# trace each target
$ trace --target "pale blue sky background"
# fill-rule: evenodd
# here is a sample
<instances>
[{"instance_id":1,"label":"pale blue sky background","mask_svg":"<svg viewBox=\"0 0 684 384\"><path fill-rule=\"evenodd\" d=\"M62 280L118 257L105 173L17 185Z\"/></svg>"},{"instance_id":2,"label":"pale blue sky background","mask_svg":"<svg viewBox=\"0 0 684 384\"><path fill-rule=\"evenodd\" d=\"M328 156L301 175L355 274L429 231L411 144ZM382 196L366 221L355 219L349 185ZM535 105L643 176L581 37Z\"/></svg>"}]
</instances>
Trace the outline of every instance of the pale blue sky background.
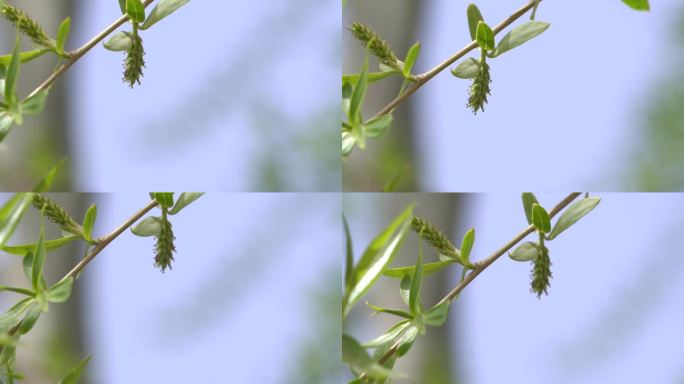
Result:
<instances>
[{"instance_id":1,"label":"pale blue sky background","mask_svg":"<svg viewBox=\"0 0 684 384\"><path fill-rule=\"evenodd\" d=\"M77 169L75 191L170 190L248 191L260 189L259 159L273 155L286 190L321 191L340 190L339 166L330 169L330 164L339 162L339 134L332 128L338 126L340 20L339 3L334 0L299 0L278 2L213 2L193 1L143 34L146 51L146 70L142 85L132 90L121 81L123 54L96 48L67 74L74 87L73 116L76 129L76 154L72 163ZM83 2L78 14L79 34L73 37L73 44L85 41L113 21L120 12L116 1L101 3Z\"/></svg>"},{"instance_id":2,"label":"pale blue sky background","mask_svg":"<svg viewBox=\"0 0 684 384\"><path fill-rule=\"evenodd\" d=\"M465 382L483 384L508 382L515 383L642 383L647 382L672 383L684 381L684 369L680 357L684 352L680 337L684 311L680 304L684 289L684 262L680 251L684 245L680 234L684 218L684 201L681 194L621 194L599 193L603 200L596 210L549 244L553 276L549 293L540 300L529 292L530 264L514 262L504 256L481 275L466 289L452 311L458 311L459 340L452 340L461 358ZM459 240L470 226L477 228L472 258L478 260L487 256L527 225L518 193L475 195L465 209L464 226L450 236ZM387 217L399 214L378 199L378 195L357 194L345 196L345 211L351 227L357 257L375 234L389 223ZM563 198L564 194L538 194L541 203L550 208ZM415 213L421 215L420 200L429 199L429 195L404 195L399 198L407 203L415 199L420 201ZM360 308L365 324L381 322L379 318L368 319L369 310ZM368 329L353 328L352 332L358 336L371 336ZM454 270L452 280L455 284L459 278ZM415 248L404 251L415 256Z\"/></svg>"},{"instance_id":3,"label":"pale blue sky background","mask_svg":"<svg viewBox=\"0 0 684 384\"><path fill-rule=\"evenodd\" d=\"M681 12L681 2L671 0L653 1L651 13L634 12L618 0L587 2L546 1L541 4L536 20L551 22L551 27L535 40L490 62L493 80L490 101L484 112L475 116L465 107L468 82L454 78L446 71L412 97L418 108L418 149L420 156L415 172L421 176L422 191L490 191L527 189L550 191L578 188L597 190L622 190L623 183L617 176L626 172L626 153L638 144L637 127L654 81L663 78L671 68L664 44L671 38L673 22ZM433 0L428 3L419 37L423 47L416 69L422 72L460 49L469 38L465 20L466 1ZM493 26L520 6L524 2L480 2L479 6L486 20Z\"/></svg>"}]
</instances>

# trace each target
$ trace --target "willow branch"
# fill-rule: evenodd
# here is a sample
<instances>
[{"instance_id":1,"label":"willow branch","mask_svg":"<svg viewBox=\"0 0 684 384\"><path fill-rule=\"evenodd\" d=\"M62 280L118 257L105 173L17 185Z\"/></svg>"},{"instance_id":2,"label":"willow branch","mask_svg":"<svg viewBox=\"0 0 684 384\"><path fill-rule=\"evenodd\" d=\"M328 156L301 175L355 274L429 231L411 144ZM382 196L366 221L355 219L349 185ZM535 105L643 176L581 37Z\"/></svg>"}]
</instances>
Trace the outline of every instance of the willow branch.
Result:
<instances>
[{"instance_id":1,"label":"willow branch","mask_svg":"<svg viewBox=\"0 0 684 384\"><path fill-rule=\"evenodd\" d=\"M371 119L371 120L391 112L400 104L429 81L444 70L470 52L478 47L477 41L473 41L447 59L432 69L422 74L415 76L415 81ZM526 13L535 7L536 0L532 0L505 19L492 29L495 36Z\"/></svg>"},{"instance_id":2,"label":"willow branch","mask_svg":"<svg viewBox=\"0 0 684 384\"><path fill-rule=\"evenodd\" d=\"M451 301L481 273L499 258L530 234L536 230L533 225L529 225L509 241L485 259L474 264L472 271L453 289L441 300L437 304ZM569 205L573 201L579 197L582 193L571 193L558 203L549 213L550 218L552 218ZM384 364L389 358L395 354L399 346L399 341L389 349L382 356L378 361L379 364Z\"/></svg>"},{"instance_id":3,"label":"willow branch","mask_svg":"<svg viewBox=\"0 0 684 384\"><path fill-rule=\"evenodd\" d=\"M128 15L122 15L122 16L78 49L72 51L67 54L69 58L61 65L41 84L29 94L26 98L27 99L42 91L46 90L74 64L94 47L110 34L129 20ZM146 0L142 3L145 8L151 4L154 0Z\"/></svg>"}]
</instances>

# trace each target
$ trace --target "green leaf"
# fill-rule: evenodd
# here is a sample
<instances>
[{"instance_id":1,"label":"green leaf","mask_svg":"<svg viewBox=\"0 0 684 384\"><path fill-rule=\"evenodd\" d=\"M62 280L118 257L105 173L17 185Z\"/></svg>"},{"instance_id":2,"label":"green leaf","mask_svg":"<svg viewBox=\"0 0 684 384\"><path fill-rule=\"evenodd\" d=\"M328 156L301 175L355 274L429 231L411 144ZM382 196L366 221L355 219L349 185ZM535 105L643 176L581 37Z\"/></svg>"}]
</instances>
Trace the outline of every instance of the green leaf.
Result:
<instances>
[{"instance_id":1,"label":"green leaf","mask_svg":"<svg viewBox=\"0 0 684 384\"><path fill-rule=\"evenodd\" d=\"M149 216L141 221L135 226L131 230L134 234L138 236L145 237L155 236L159 234L161 230L161 218L156 216Z\"/></svg>"},{"instance_id":2,"label":"green leaf","mask_svg":"<svg viewBox=\"0 0 684 384\"><path fill-rule=\"evenodd\" d=\"M409 313L401 310L391 309L373 305L368 302L366 302L366 304L369 308L373 309L376 313L374 314L383 313L389 314L408 319L412 319L413 318L412 314Z\"/></svg>"},{"instance_id":3,"label":"green leaf","mask_svg":"<svg viewBox=\"0 0 684 384\"><path fill-rule=\"evenodd\" d=\"M92 355L90 355L85 358L63 379L58 382L58 384L76 384L81 376L83 371L92 357Z\"/></svg>"},{"instance_id":4,"label":"green leaf","mask_svg":"<svg viewBox=\"0 0 684 384\"><path fill-rule=\"evenodd\" d=\"M354 284L345 293L343 301L343 318L345 318L352 307L370 288L375 282L387 265L390 264L406 235L409 229L414 205L410 205L398 216L392 221L390 225L371 242L364 252L354 269L353 276Z\"/></svg>"},{"instance_id":5,"label":"green leaf","mask_svg":"<svg viewBox=\"0 0 684 384\"><path fill-rule=\"evenodd\" d=\"M495 43L493 31L491 29L487 24L480 20L477 27L476 37L478 45L486 52L493 51L495 48Z\"/></svg>"},{"instance_id":6,"label":"green leaf","mask_svg":"<svg viewBox=\"0 0 684 384\"><path fill-rule=\"evenodd\" d=\"M154 192L150 194L152 198L156 200L159 204L161 207L170 208L174 205L174 201L173 194L172 192Z\"/></svg>"},{"instance_id":7,"label":"green leaf","mask_svg":"<svg viewBox=\"0 0 684 384\"><path fill-rule=\"evenodd\" d=\"M362 344L363 348L374 348L382 346L384 344L393 344L398 336L407 328L411 326L411 322L407 320L403 320L396 324L385 333L379 336L374 339Z\"/></svg>"},{"instance_id":8,"label":"green leaf","mask_svg":"<svg viewBox=\"0 0 684 384\"><path fill-rule=\"evenodd\" d=\"M484 21L481 13L478 7L474 4L470 4L467 8L467 14L468 24L471 38L472 42L476 40L478 26L479 22Z\"/></svg>"},{"instance_id":9,"label":"green leaf","mask_svg":"<svg viewBox=\"0 0 684 384\"><path fill-rule=\"evenodd\" d=\"M356 139L352 134L347 131L342 131L342 155L346 157L350 154L354 147L356 143Z\"/></svg>"},{"instance_id":10,"label":"green leaf","mask_svg":"<svg viewBox=\"0 0 684 384\"><path fill-rule=\"evenodd\" d=\"M432 308L424 314L424 320L425 324L432 326L442 326L445 322L448 317L448 313L450 302L446 301L437 305Z\"/></svg>"},{"instance_id":11,"label":"green leaf","mask_svg":"<svg viewBox=\"0 0 684 384\"><path fill-rule=\"evenodd\" d=\"M83 222L83 232L85 240L89 242L92 241L92 233L94 224L96 220L97 214L97 209L96 204L92 204L88 209L85 215Z\"/></svg>"},{"instance_id":12,"label":"green leaf","mask_svg":"<svg viewBox=\"0 0 684 384\"><path fill-rule=\"evenodd\" d=\"M394 278L402 278L405 276L412 276L415 272L415 266L406 266L404 267L390 268L383 270L383 275ZM456 263L456 260L450 258L447 260L442 261L427 263L423 264L423 274L428 275L441 270L450 265Z\"/></svg>"},{"instance_id":13,"label":"green leaf","mask_svg":"<svg viewBox=\"0 0 684 384\"><path fill-rule=\"evenodd\" d=\"M52 51L47 48L41 48L39 49L22 52L20 54L20 62L23 63L30 61L39 57L47 53ZM4 55L0 56L0 69L6 66L9 66L13 57L12 53L8 55Z\"/></svg>"},{"instance_id":14,"label":"green leaf","mask_svg":"<svg viewBox=\"0 0 684 384\"><path fill-rule=\"evenodd\" d=\"M502 38L495 50L492 56L498 56L523 44L544 32L550 25L549 23L534 21L529 21L515 28Z\"/></svg>"},{"instance_id":15,"label":"green leaf","mask_svg":"<svg viewBox=\"0 0 684 384\"><path fill-rule=\"evenodd\" d=\"M361 112L362 106L366 95L368 84L367 72L368 68L368 56L366 56L359 79L353 91L351 99L350 98L349 121L354 125L360 125L362 121Z\"/></svg>"},{"instance_id":16,"label":"green leaf","mask_svg":"<svg viewBox=\"0 0 684 384\"><path fill-rule=\"evenodd\" d=\"M133 37L131 33L127 31L120 31L103 43L104 48L108 50L116 52L121 51L126 51L130 50L133 44Z\"/></svg>"},{"instance_id":17,"label":"green leaf","mask_svg":"<svg viewBox=\"0 0 684 384\"><path fill-rule=\"evenodd\" d=\"M35 249L37 243L29 243L31 244L12 245L8 245L1 248L1 250L9 254L18 255L24 255L31 250ZM69 235L61 238L45 241L45 247L46 251L51 251L59 248L71 242L72 241L80 238L78 235Z\"/></svg>"},{"instance_id":18,"label":"green leaf","mask_svg":"<svg viewBox=\"0 0 684 384\"><path fill-rule=\"evenodd\" d=\"M366 74L369 84L379 81L397 74L397 72L379 71L381 72L369 72ZM358 82L360 78L361 74L343 74L342 79L344 84L348 84L351 87L355 86ZM349 98L352 97L350 93Z\"/></svg>"},{"instance_id":19,"label":"green leaf","mask_svg":"<svg viewBox=\"0 0 684 384\"><path fill-rule=\"evenodd\" d=\"M35 115L40 113L43 111L47 96L49 91L47 89L38 92L22 102L22 113L26 115Z\"/></svg>"},{"instance_id":20,"label":"green leaf","mask_svg":"<svg viewBox=\"0 0 684 384\"><path fill-rule=\"evenodd\" d=\"M126 0L118 0L120 7L120 8L122 15L125 15L126 13Z\"/></svg>"},{"instance_id":21,"label":"green leaf","mask_svg":"<svg viewBox=\"0 0 684 384\"><path fill-rule=\"evenodd\" d=\"M0 144L9 133L14 122L13 116L9 113L5 111L0 111Z\"/></svg>"},{"instance_id":22,"label":"green leaf","mask_svg":"<svg viewBox=\"0 0 684 384\"><path fill-rule=\"evenodd\" d=\"M168 16L179 8L188 3L191 0L161 0L153 9L144 23L141 27L142 30L147 29L159 21Z\"/></svg>"},{"instance_id":23,"label":"green leaf","mask_svg":"<svg viewBox=\"0 0 684 384\"><path fill-rule=\"evenodd\" d=\"M398 339L397 342L399 345L397 348L396 356L401 357L405 355L410 349L415 341L418 334L424 332L420 332L419 328L414 325L409 326Z\"/></svg>"},{"instance_id":24,"label":"green leaf","mask_svg":"<svg viewBox=\"0 0 684 384\"><path fill-rule=\"evenodd\" d=\"M401 296L403 302L408 306L409 306L409 301L411 285L411 280L412 282L411 276L416 273L414 272L413 271L411 275L405 275L400 282L400 298ZM415 269L415 266L413 266L412 269Z\"/></svg>"},{"instance_id":25,"label":"green leaf","mask_svg":"<svg viewBox=\"0 0 684 384\"><path fill-rule=\"evenodd\" d=\"M345 234L346 246L345 271L345 290L349 289L350 286L354 284L353 277L353 249L351 236L350 232L346 218L343 213L342 217Z\"/></svg>"},{"instance_id":26,"label":"green leaf","mask_svg":"<svg viewBox=\"0 0 684 384\"><path fill-rule=\"evenodd\" d=\"M528 241L523 243L516 248L513 252L509 253L509 256L512 260L522 262L526 262L535 260L539 254L538 244Z\"/></svg>"},{"instance_id":27,"label":"green leaf","mask_svg":"<svg viewBox=\"0 0 684 384\"><path fill-rule=\"evenodd\" d=\"M532 222L536 229L545 234L551 232L551 225L549 216L546 210L540 205L535 203L532 209Z\"/></svg>"},{"instance_id":28,"label":"green leaf","mask_svg":"<svg viewBox=\"0 0 684 384\"><path fill-rule=\"evenodd\" d=\"M569 206L562 214L555 225L549 236L549 239L553 239L570 227L596 207L600 202L600 198L596 197L589 197L578 201Z\"/></svg>"},{"instance_id":29,"label":"green leaf","mask_svg":"<svg viewBox=\"0 0 684 384\"><path fill-rule=\"evenodd\" d=\"M168 213L171 215L175 215L176 214L202 196L204 192L200 193L196 192L182 192L171 209Z\"/></svg>"},{"instance_id":30,"label":"green leaf","mask_svg":"<svg viewBox=\"0 0 684 384\"><path fill-rule=\"evenodd\" d=\"M42 225L41 226L40 237L35 249L33 258L31 279L33 288L36 292L42 291L42 287L40 283L43 275L43 269L45 260L46 252L44 241L44 229Z\"/></svg>"},{"instance_id":31,"label":"green leaf","mask_svg":"<svg viewBox=\"0 0 684 384\"><path fill-rule=\"evenodd\" d=\"M342 337L342 361L350 366L356 371L366 372L369 377L374 378L380 378L389 377L392 373L390 369L385 368L374 362L358 341L349 335L343 334Z\"/></svg>"},{"instance_id":32,"label":"green leaf","mask_svg":"<svg viewBox=\"0 0 684 384\"><path fill-rule=\"evenodd\" d=\"M522 200L525 214L528 224L532 224L532 208L534 204L539 204L538 200L534 194L529 192L522 193Z\"/></svg>"},{"instance_id":33,"label":"green leaf","mask_svg":"<svg viewBox=\"0 0 684 384\"><path fill-rule=\"evenodd\" d=\"M633 9L641 11L649 11L650 9L649 1L647 0L623 0L623 2Z\"/></svg>"},{"instance_id":34,"label":"green leaf","mask_svg":"<svg viewBox=\"0 0 684 384\"><path fill-rule=\"evenodd\" d=\"M467 267L472 268L472 264L470 262L470 255L474 242L475 231L472 227L464 236L461 246L461 263Z\"/></svg>"},{"instance_id":35,"label":"green leaf","mask_svg":"<svg viewBox=\"0 0 684 384\"><path fill-rule=\"evenodd\" d=\"M131 21L140 23L144 22L145 18L145 10L141 0L126 0L126 12L129 17Z\"/></svg>"},{"instance_id":36,"label":"green leaf","mask_svg":"<svg viewBox=\"0 0 684 384\"><path fill-rule=\"evenodd\" d=\"M16 86L18 79L20 71L20 38L19 34L17 34L11 60L8 67L5 80L5 101L10 105L16 104L18 100L16 93Z\"/></svg>"},{"instance_id":37,"label":"green leaf","mask_svg":"<svg viewBox=\"0 0 684 384\"><path fill-rule=\"evenodd\" d=\"M385 114L371 120L366 123L365 128L366 136L372 138L379 138L383 136L387 131L391 125L393 118L392 114Z\"/></svg>"},{"instance_id":38,"label":"green leaf","mask_svg":"<svg viewBox=\"0 0 684 384\"><path fill-rule=\"evenodd\" d=\"M4 333L15 327L19 322L19 318L24 311L36 301L32 298L26 298L21 300L4 313L0 314L0 333Z\"/></svg>"},{"instance_id":39,"label":"green leaf","mask_svg":"<svg viewBox=\"0 0 684 384\"><path fill-rule=\"evenodd\" d=\"M481 71L481 67L479 61L471 57L460 63L457 67L452 69L451 72L453 76L464 79L472 79L477 77Z\"/></svg>"},{"instance_id":40,"label":"green leaf","mask_svg":"<svg viewBox=\"0 0 684 384\"><path fill-rule=\"evenodd\" d=\"M31 193L19 193L9 200L0 210L0 247L3 247L11 237L26 211L31 203L33 196Z\"/></svg>"},{"instance_id":41,"label":"green leaf","mask_svg":"<svg viewBox=\"0 0 684 384\"><path fill-rule=\"evenodd\" d=\"M45 192L49 191L53 183L55 178L58 174L65 162L67 161L65 157L54 166L48 172L38 184L36 184L32 190L32 192Z\"/></svg>"},{"instance_id":42,"label":"green leaf","mask_svg":"<svg viewBox=\"0 0 684 384\"><path fill-rule=\"evenodd\" d=\"M414 273L412 277L411 287L409 293L409 307L411 314L415 316L422 314L423 309L420 298L420 293L422 285L423 273L423 266L422 262L423 258L422 246L422 242L419 248L418 257Z\"/></svg>"},{"instance_id":43,"label":"green leaf","mask_svg":"<svg viewBox=\"0 0 684 384\"><path fill-rule=\"evenodd\" d=\"M64 47L69 35L71 28L71 21L70 17L66 17L60 25L58 30L56 44L57 52L61 55L65 54Z\"/></svg>"},{"instance_id":44,"label":"green leaf","mask_svg":"<svg viewBox=\"0 0 684 384\"><path fill-rule=\"evenodd\" d=\"M0 292L5 291L7 291L21 294L29 296L34 296L35 292L29 289L18 287L12 287L0 285Z\"/></svg>"},{"instance_id":45,"label":"green leaf","mask_svg":"<svg viewBox=\"0 0 684 384\"><path fill-rule=\"evenodd\" d=\"M416 60L420 53L421 46L419 42L416 42L409 50L405 59L403 70L403 76L408 79L411 77L411 73Z\"/></svg>"},{"instance_id":46,"label":"green leaf","mask_svg":"<svg viewBox=\"0 0 684 384\"><path fill-rule=\"evenodd\" d=\"M71 276L66 279L60 281L50 288L47 293L47 297L48 301L55 303L62 303L66 301L69 297L71 293L74 280Z\"/></svg>"},{"instance_id":47,"label":"green leaf","mask_svg":"<svg viewBox=\"0 0 684 384\"><path fill-rule=\"evenodd\" d=\"M22 319L21 324L19 329L19 333L23 335L29 332L34 326L38 320L42 312L41 304L34 300L33 301L27 309L25 317Z\"/></svg>"}]
</instances>

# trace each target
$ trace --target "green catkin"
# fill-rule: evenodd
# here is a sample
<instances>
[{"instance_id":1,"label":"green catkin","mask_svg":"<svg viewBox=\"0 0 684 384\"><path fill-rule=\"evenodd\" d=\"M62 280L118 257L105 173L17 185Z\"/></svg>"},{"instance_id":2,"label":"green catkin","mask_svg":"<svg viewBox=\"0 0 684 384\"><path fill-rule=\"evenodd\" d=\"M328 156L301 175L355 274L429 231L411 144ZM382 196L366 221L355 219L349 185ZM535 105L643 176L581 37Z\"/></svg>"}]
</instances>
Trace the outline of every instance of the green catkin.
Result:
<instances>
[{"instance_id":1,"label":"green catkin","mask_svg":"<svg viewBox=\"0 0 684 384\"><path fill-rule=\"evenodd\" d=\"M550 268L552 264L550 260L548 249L541 245L538 257L533 262L533 268L531 274L531 291L541 298L542 293L548 295L547 291L550 285L550 280L552 277L552 273Z\"/></svg>"},{"instance_id":2,"label":"green catkin","mask_svg":"<svg viewBox=\"0 0 684 384\"><path fill-rule=\"evenodd\" d=\"M82 235L82 229L77 223L66 211L66 210L54 201L43 195L35 192L32 203L35 209L36 209L50 221L60 226L63 231L78 235Z\"/></svg>"},{"instance_id":3,"label":"green catkin","mask_svg":"<svg viewBox=\"0 0 684 384\"><path fill-rule=\"evenodd\" d=\"M377 33L369 27L361 23L356 22L352 22L348 28L357 40L359 40L364 47L368 47L371 53L379 59L383 64L392 65L397 65L398 59L385 40L381 39Z\"/></svg>"},{"instance_id":4,"label":"green catkin","mask_svg":"<svg viewBox=\"0 0 684 384\"><path fill-rule=\"evenodd\" d=\"M40 25L39 23L32 18L24 11L8 4L4 4L0 6L0 14L13 25L22 33L30 38L35 43L39 45L53 49L55 49L54 43L48 36L44 29Z\"/></svg>"},{"instance_id":5,"label":"green catkin","mask_svg":"<svg viewBox=\"0 0 684 384\"><path fill-rule=\"evenodd\" d=\"M166 268L172 269L171 263L174 259L172 253L176 251L174 243L175 237L173 233L172 226L167 216L167 208L162 208L161 229L159 233L156 237L155 252L155 266L161 269L162 272L165 272Z\"/></svg>"},{"instance_id":6,"label":"green catkin","mask_svg":"<svg viewBox=\"0 0 684 384\"><path fill-rule=\"evenodd\" d=\"M420 236L421 239L438 250L438 252L452 258L458 259L460 256L456 250L456 248L442 232L433 225L420 217L414 216L411 223L411 229Z\"/></svg>"},{"instance_id":7,"label":"green catkin","mask_svg":"<svg viewBox=\"0 0 684 384\"><path fill-rule=\"evenodd\" d=\"M142 40L140 37L136 26L134 26L133 33L130 35L132 39L132 44L130 48L126 53L126 57L124 61L124 72L123 81L129 84L132 89L136 83L140 85L141 83L140 79L143 77L143 69L145 65L144 57L145 53Z\"/></svg>"},{"instance_id":8,"label":"green catkin","mask_svg":"<svg viewBox=\"0 0 684 384\"><path fill-rule=\"evenodd\" d=\"M473 81L469 90L469 97L467 105L468 108L472 109L473 113L477 115L478 109L484 112L484 106L487 102L487 96L490 95L490 86L491 80L489 67L484 59L480 61L480 71L477 77Z\"/></svg>"}]
</instances>

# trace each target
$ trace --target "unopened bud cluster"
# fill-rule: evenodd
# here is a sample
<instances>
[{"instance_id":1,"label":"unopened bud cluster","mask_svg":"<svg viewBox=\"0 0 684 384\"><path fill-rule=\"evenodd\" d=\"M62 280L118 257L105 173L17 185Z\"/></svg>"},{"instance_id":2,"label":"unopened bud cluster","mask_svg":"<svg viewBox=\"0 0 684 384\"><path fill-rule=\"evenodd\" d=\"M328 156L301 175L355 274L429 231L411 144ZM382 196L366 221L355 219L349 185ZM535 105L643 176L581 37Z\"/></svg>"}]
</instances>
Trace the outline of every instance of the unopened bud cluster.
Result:
<instances>
[{"instance_id":1,"label":"unopened bud cluster","mask_svg":"<svg viewBox=\"0 0 684 384\"><path fill-rule=\"evenodd\" d=\"M389 44L384 40L373 30L369 27L361 23L356 22L352 22L349 29L356 39L358 39L364 47L368 47L371 53L379 59L383 64L392 65L396 64L398 60L396 56L389 46Z\"/></svg>"},{"instance_id":2,"label":"unopened bud cluster","mask_svg":"<svg viewBox=\"0 0 684 384\"><path fill-rule=\"evenodd\" d=\"M35 43L42 46L54 49L54 44L40 24L32 18L24 11L8 4L2 4L0 7L0 14L7 20L16 27L19 31L27 36Z\"/></svg>"},{"instance_id":3,"label":"unopened bud cluster","mask_svg":"<svg viewBox=\"0 0 684 384\"><path fill-rule=\"evenodd\" d=\"M439 253L450 257L456 259L460 257L456 250L456 248L450 241L445 234L444 234L432 224L421 218L416 216L414 216L411 223L411 229L420 236L421 239L437 249Z\"/></svg>"}]
</instances>

